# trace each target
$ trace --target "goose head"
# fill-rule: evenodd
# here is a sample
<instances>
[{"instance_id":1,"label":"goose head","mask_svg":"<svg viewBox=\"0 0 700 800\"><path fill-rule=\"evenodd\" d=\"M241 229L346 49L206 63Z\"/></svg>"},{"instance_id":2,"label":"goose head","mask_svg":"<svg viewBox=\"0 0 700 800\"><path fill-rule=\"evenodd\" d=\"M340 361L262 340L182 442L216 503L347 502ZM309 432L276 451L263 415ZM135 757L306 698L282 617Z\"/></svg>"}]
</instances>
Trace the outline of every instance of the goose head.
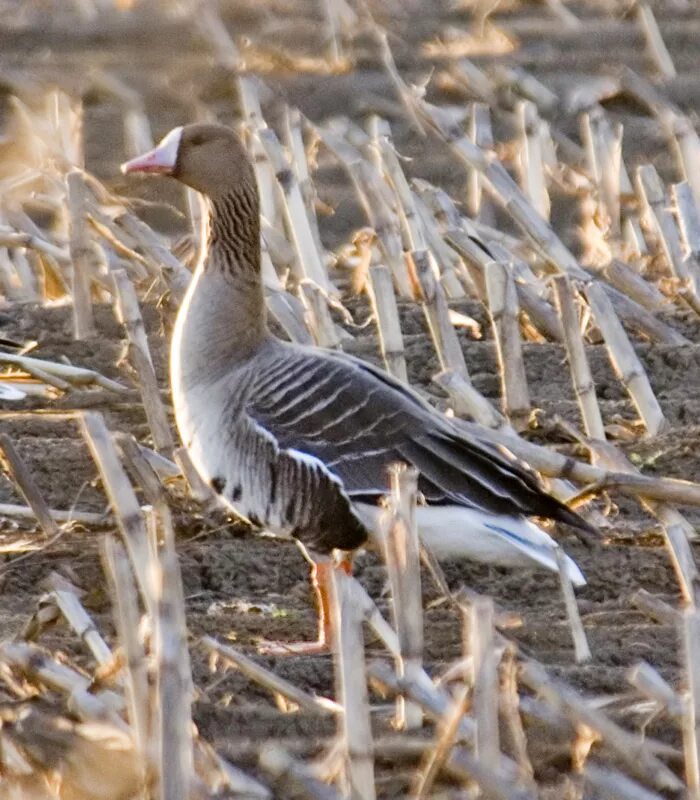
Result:
<instances>
[{"instance_id":1,"label":"goose head","mask_svg":"<svg viewBox=\"0 0 700 800\"><path fill-rule=\"evenodd\" d=\"M124 174L141 173L152 173L170 176L214 200L240 188L255 187L255 177L250 159L241 141L234 131L221 124L197 123L173 128L155 148L122 164L121 169Z\"/></svg>"}]
</instances>

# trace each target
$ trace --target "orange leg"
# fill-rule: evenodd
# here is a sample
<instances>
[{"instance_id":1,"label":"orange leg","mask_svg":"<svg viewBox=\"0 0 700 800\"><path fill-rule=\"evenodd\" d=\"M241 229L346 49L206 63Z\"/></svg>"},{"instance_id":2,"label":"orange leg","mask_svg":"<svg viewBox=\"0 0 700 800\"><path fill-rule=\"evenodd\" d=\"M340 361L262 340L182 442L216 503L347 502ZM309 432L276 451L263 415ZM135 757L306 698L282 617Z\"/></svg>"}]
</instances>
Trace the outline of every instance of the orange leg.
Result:
<instances>
[{"instance_id":1,"label":"orange leg","mask_svg":"<svg viewBox=\"0 0 700 800\"><path fill-rule=\"evenodd\" d=\"M311 580L316 596L319 623L318 630L318 639L314 642L262 642L259 648L260 652L270 655L312 655L329 653L332 646L332 616L333 612L331 578L333 569L339 569L348 575L352 575L352 561L350 556L345 555L335 563L331 561L311 561Z\"/></svg>"}]
</instances>

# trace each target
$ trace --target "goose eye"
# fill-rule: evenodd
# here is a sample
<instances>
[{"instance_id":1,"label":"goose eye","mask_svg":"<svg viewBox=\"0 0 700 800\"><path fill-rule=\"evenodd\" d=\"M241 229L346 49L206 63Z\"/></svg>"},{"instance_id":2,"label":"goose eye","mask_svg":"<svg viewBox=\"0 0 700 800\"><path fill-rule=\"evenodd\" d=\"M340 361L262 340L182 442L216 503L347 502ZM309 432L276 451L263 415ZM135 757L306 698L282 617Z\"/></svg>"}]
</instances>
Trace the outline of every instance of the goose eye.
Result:
<instances>
[{"instance_id":1,"label":"goose eye","mask_svg":"<svg viewBox=\"0 0 700 800\"><path fill-rule=\"evenodd\" d=\"M204 140L202 136L203 135L195 135L190 139L190 144L194 146L198 146L202 144Z\"/></svg>"}]
</instances>

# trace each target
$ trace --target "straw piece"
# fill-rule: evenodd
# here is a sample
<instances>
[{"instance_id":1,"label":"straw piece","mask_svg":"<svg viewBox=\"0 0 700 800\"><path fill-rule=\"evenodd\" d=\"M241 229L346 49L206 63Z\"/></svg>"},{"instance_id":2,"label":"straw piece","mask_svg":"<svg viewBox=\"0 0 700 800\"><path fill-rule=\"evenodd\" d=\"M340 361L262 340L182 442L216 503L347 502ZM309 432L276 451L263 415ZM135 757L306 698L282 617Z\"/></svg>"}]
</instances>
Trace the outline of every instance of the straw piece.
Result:
<instances>
[{"instance_id":1,"label":"straw piece","mask_svg":"<svg viewBox=\"0 0 700 800\"><path fill-rule=\"evenodd\" d=\"M614 131L603 109L598 105L594 105L582 118L582 135L585 141L590 171L595 181L598 193L598 204L607 219L610 237L614 242L619 235L621 222L621 193L630 194L632 189L629 177L622 159L622 129L619 125Z\"/></svg>"},{"instance_id":2,"label":"straw piece","mask_svg":"<svg viewBox=\"0 0 700 800\"><path fill-rule=\"evenodd\" d=\"M299 295L304 307L307 318L307 327L310 331L315 344L322 347L333 348L340 346L340 339L329 310L327 296L319 286L308 279L302 279L299 284Z\"/></svg>"},{"instance_id":3,"label":"straw piece","mask_svg":"<svg viewBox=\"0 0 700 800\"><path fill-rule=\"evenodd\" d=\"M673 507L666 504L643 499L644 506L654 514L662 524L666 546L670 556L680 587L684 601L692 606L695 602L695 584L698 577L698 568L689 542L697 539L698 535L693 525Z\"/></svg>"},{"instance_id":4,"label":"straw piece","mask_svg":"<svg viewBox=\"0 0 700 800\"><path fill-rule=\"evenodd\" d=\"M115 270L112 275L117 298L116 313L119 320L125 327L129 341L129 355L139 377L139 387L147 419L156 449L166 457L171 459L174 447L174 443L167 415L161 399L160 390L153 366L144 324L135 290L125 270Z\"/></svg>"},{"instance_id":5,"label":"straw piece","mask_svg":"<svg viewBox=\"0 0 700 800\"><path fill-rule=\"evenodd\" d=\"M652 389L645 371L602 286L590 283L584 290L596 322L606 342L611 363L618 377L626 388L648 431L652 436L660 433L668 424Z\"/></svg>"},{"instance_id":6,"label":"straw piece","mask_svg":"<svg viewBox=\"0 0 700 800\"><path fill-rule=\"evenodd\" d=\"M280 677L233 648L223 644L211 637L205 636L201 641L204 647L219 657L227 664L236 668L249 678L275 694L280 694L301 708L311 712L337 714L343 714L343 706L327 698L312 695L298 688L293 684Z\"/></svg>"},{"instance_id":7,"label":"straw piece","mask_svg":"<svg viewBox=\"0 0 700 800\"><path fill-rule=\"evenodd\" d=\"M688 541L697 538L694 527L672 506L667 503L640 497L641 502L662 523L666 545L685 601L691 605L694 601L694 582L698 573L697 567ZM595 462L607 467L634 473L636 469L628 460L625 455L613 445L602 441L591 441L589 446Z\"/></svg>"},{"instance_id":8,"label":"straw piece","mask_svg":"<svg viewBox=\"0 0 700 800\"><path fill-rule=\"evenodd\" d=\"M388 650L397 660L400 656L400 650L398 637L395 631L386 621L381 614L376 605L362 585L356 579L348 578L349 587L347 590L352 597L353 604L361 614L363 618L383 643Z\"/></svg>"},{"instance_id":9,"label":"straw piece","mask_svg":"<svg viewBox=\"0 0 700 800\"><path fill-rule=\"evenodd\" d=\"M496 341L503 400L503 409L509 420L516 430L527 427L530 415L531 407L522 352L518 316L518 300L512 273L505 264L492 261L485 271L485 277L490 317Z\"/></svg>"},{"instance_id":10,"label":"straw piece","mask_svg":"<svg viewBox=\"0 0 700 800\"><path fill-rule=\"evenodd\" d=\"M450 73L455 80L465 88L473 95L483 101L483 105L487 107L495 107L497 104L497 90L489 76L475 65L473 61L465 58L450 65Z\"/></svg>"},{"instance_id":11,"label":"straw piece","mask_svg":"<svg viewBox=\"0 0 700 800\"><path fill-rule=\"evenodd\" d=\"M637 16L646 40L647 47L662 78L668 80L676 77L677 73L671 56L665 44L652 9L646 2L637 2Z\"/></svg>"},{"instance_id":12,"label":"straw piece","mask_svg":"<svg viewBox=\"0 0 700 800\"><path fill-rule=\"evenodd\" d=\"M470 232L469 226L464 224L464 220L457 217L456 222L458 227L449 227L444 234L446 243L456 251L465 261L465 266L476 291L477 297L487 305L486 288L484 274L484 270L493 259L490 250L487 250L478 237Z\"/></svg>"},{"instance_id":13,"label":"straw piece","mask_svg":"<svg viewBox=\"0 0 700 800\"><path fill-rule=\"evenodd\" d=\"M661 795L651 791L617 771L600 767L594 764L586 764L583 773L587 783L593 787L600 797L604 797L608 800L662 800Z\"/></svg>"},{"instance_id":14,"label":"straw piece","mask_svg":"<svg viewBox=\"0 0 700 800\"><path fill-rule=\"evenodd\" d=\"M159 475L149 462L140 446L133 435L128 433L118 432L112 436L119 449L120 454L129 469L133 478L143 491L145 501L151 506L159 507L167 501L167 495Z\"/></svg>"},{"instance_id":15,"label":"straw piece","mask_svg":"<svg viewBox=\"0 0 700 800\"><path fill-rule=\"evenodd\" d=\"M698 283L700 279L696 268L691 272L689 263L684 259L681 246L680 236L672 213L668 208L663 185L653 165L642 165L637 172L637 186L641 201L646 205L655 224L655 229L667 262L673 273L680 282L680 292L694 296L695 300L694 306L699 305L698 294Z\"/></svg>"},{"instance_id":16,"label":"straw piece","mask_svg":"<svg viewBox=\"0 0 700 800\"><path fill-rule=\"evenodd\" d=\"M625 244L628 249L628 254L630 258L638 258L648 253L648 249L641 228L639 221L636 217L627 216L623 224L623 236Z\"/></svg>"},{"instance_id":17,"label":"straw piece","mask_svg":"<svg viewBox=\"0 0 700 800\"><path fill-rule=\"evenodd\" d=\"M74 321L74 335L77 340L83 340L96 335L93 314L90 287L93 254L89 238L87 223L87 190L81 170L72 170L67 176L68 211L70 216L70 255L72 264L71 281L71 293L73 301Z\"/></svg>"},{"instance_id":18,"label":"straw piece","mask_svg":"<svg viewBox=\"0 0 700 800\"><path fill-rule=\"evenodd\" d=\"M422 200L413 193L414 203L426 237L428 249L432 251L441 268L441 280L449 299L462 299L465 295L465 286L470 295L477 296L462 260L456 252L446 244L437 227L436 221Z\"/></svg>"},{"instance_id":19,"label":"straw piece","mask_svg":"<svg viewBox=\"0 0 700 800\"><path fill-rule=\"evenodd\" d=\"M613 257L600 271L607 281L624 294L646 309L652 312L662 312L671 310L669 300L659 290L654 283L647 281L636 271L625 263Z\"/></svg>"},{"instance_id":20,"label":"straw piece","mask_svg":"<svg viewBox=\"0 0 700 800\"><path fill-rule=\"evenodd\" d=\"M63 523L75 522L89 526L97 526L105 524L111 524L109 518L103 514L73 510L64 510L48 509L48 513L54 522ZM12 504L0 504L0 516L13 517L21 519L36 519L36 512L31 507Z\"/></svg>"},{"instance_id":21,"label":"straw piece","mask_svg":"<svg viewBox=\"0 0 700 800\"><path fill-rule=\"evenodd\" d=\"M196 470L187 451L184 447L178 447L174 452L174 459L186 481L189 487L193 497L196 501L203 504L212 503L218 504L218 499L212 488L204 481Z\"/></svg>"},{"instance_id":22,"label":"straw piece","mask_svg":"<svg viewBox=\"0 0 700 800\"><path fill-rule=\"evenodd\" d=\"M376 793L374 775L374 762L373 745L365 667L362 615L354 601L349 578L336 569L332 569L333 612L332 619L334 668L337 687L337 693L344 710L339 720L339 726L345 752L345 779L347 795L355 800L374 800Z\"/></svg>"},{"instance_id":23,"label":"straw piece","mask_svg":"<svg viewBox=\"0 0 700 800\"><path fill-rule=\"evenodd\" d=\"M491 254L491 260L499 261L511 265L514 278L535 291L544 293L546 285L543 280L534 273L529 263L516 254L523 250L523 243L518 240L510 242L507 237L493 235L488 227L480 224L477 230L477 236L481 236L480 231L484 232L486 239L480 248Z\"/></svg>"},{"instance_id":24,"label":"straw piece","mask_svg":"<svg viewBox=\"0 0 700 800\"><path fill-rule=\"evenodd\" d=\"M313 337L306 326L303 319L304 310L303 303L287 291L276 291L266 288L266 302L268 310L277 323L283 328L290 340L298 344L309 345L314 343Z\"/></svg>"},{"instance_id":25,"label":"straw piece","mask_svg":"<svg viewBox=\"0 0 700 800\"><path fill-rule=\"evenodd\" d=\"M421 250L426 248L427 244L421 220L417 213L414 197L400 163L391 139L391 130L387 122L374 116L371 122L373 130L373 143L379 162L378 167L383 170L391 183L395 192L398 203L398 209L404 235L404 245L406 250Z\"/></svg>"},{"instance_id":26,"label":"straw piece","mask_svg":"<svg viewBox=\"0 0 700 800\"><path fill-rule=\"evenodd\" d=\"M293 796L299 794L311 800L340 800L347 795L341 794L332 787L320 781L306 765L296 760L285 750L277 745L268 743L263 746L259 755L259 764L261 769L279 782L284 790L284 796Z\"/></svg>"},{"instance_id":27,"label":"straw piece","mask_svg":"<svg viewBox=\"0 0 700 800\"><path fill-rule=\"evenodd\" d=\"M503 724L503 728L512 752L520 769L524 781L529 785L534 785L534 768L528 752L528 742L522 716L522 706L518 684L518 665L516 659L517 652L515 645L507 645L504 649L500 673L501 689L499 699L499 711Z\"/></svg>"},{"instance_id":28,"label":"straw piece","mask_svg":"<svg viewBox=\"0 0 700 800\"><path fill-rule=\"evenodd\" d=\"M108 378L93 370L27 356L0 351L0 363L9 363L17 365L28 370L42 370L54 376L58 376L78 385L82 385L94 383L108 390L124 394L130 390L121 384Z\"/></svg>"},{"instance_id":29,"label":"straw piece","mask_svg":"<svg viewBox=\"0 0 700 800\"><path fill-rule=\"evenodd\" d=\"M397 303L390 271L387 267L381 264L371 264L369 268L369 280L367 286L368 294L377 325L381 351L387 371L395 377L407 383L408 377L404 348Z\"/></svg>"},{"instance_id":30,"label":"straw piece","mask_svg":"<svg viewBox=\"0 0 700 800\"><path fill-rule=\"evenodd\" d=\"M134 248L139 246L138 242L132 237L109 216L98 207L97 202L90 202L88 209L88 221L91 226L114 252L125 259L129 269L133 270L138 280L142 280L149 276L160 276L160 270L157 264L151 259L137 252Z\"/></svg>"},{"instance_id":31,"label":"straw piece","mask_svg":"<svg viewBox=\"0 0 700 800\"><path fill-rule=\"evenodd\" d=\"M9 302L14 303L20 302L24 299L21 287L18 287L14 268L6 248L0 248L0 285L1 293Z\"/></svg>"},{"instance_id":32,"label":"straw piece","mask_svg":"<svg viewBox=\"0 0 700 800\"><path fill-rule=\"evenodd\" d=\"M114 221L121 228L136 242L138 243L145 253L158 267L163 278L178 302L183 298L191 279L191 273L170 251L151 228L136 216L128 212L118 214Z\"/></svg>"},{"instance_id":33,"label":"straw piece","mask_svg":"<svg viewBox=\"0 0 700 800\"><path fill-rule=\"evenodd\" d=\"M481 246L470 233L462 228L449 227L445 234L445 241L470 264L480 269L477 274L471 273L475 283L479 288L482 299L486 299L486 291L483 273L493 261L495 253L492 253L493 243L489 242L489 247ZM556 313L546 301L538 295L535 289L519 281L516 285L517 297L524 310L545 338L552 341L563 341L563 334L560 322ZM512 260L510 254L507 260Z\"/></svg>"},{"instance_id":34,"label":"straw piece","mask_svg":"<svg viewBox=\"0 0 700 800\"><path fill-rule=\"evenodd\" d=\"M675 139L678 157L682 171L691 187L695 200L696 205L700 208L700 139L691 120L680 114L676 114L672 121L672 133Z\"/></svg>"},{"instance_id":35,"label":"straw piece","mask_svg":"<svg viewBox=\"0 0 700 800\"><path fill-rule=\"evenodd\" d=\"M163 481L178 477L183 473L174 460L168 459L142 444L138 444L138 448L140 453L150 466L158 475Z\"/></svg>"},{"instance_id":36,"label":"straw piece","mask_svg":"<svg viewBox=\"0 0 700 800\"><path fill-rule=\"evenodd\" d=\"M492 150L494 146L489 105L482 103L473 103L471 107L470 126L469 135L476 146L485 150ZM491 224L494 220L493 208L488 201L484 202L483 196L482 177L478 170L472 168L468 170L467 195L467 206L470 216L478 218Z\"/></svg>"},{"instance_id":37,"label":"straw piece","mask_svg":"<svg viewBox=\"0 0 700 800\"><path fill-rule=\"evenodd\" d=\"M626 675L627 681L645 696L657 702L669 712L672 716L680 718L685 712L685 705L682 699L654 668L645 661L640 661L631 668Z\"/></svg>"},{"instance_id":38,"label":"straw piece","mask_svg":"<svg viewBox=\"0 0 700 800\"><path fill-rule=\"evenodd\" d=\"M255 170L260 194L261 215L273 228L277 228L279 217L279 211L277 201L276 180L273 168L258 137L254 133L267 127L262 113L259 94L260 82L253 74L240 73L236 79L240 103L250 136L249 147Z\"/></svg>"},{"instance_id":39,"label":"straw piece","mask_svg":"<svg viewBox=\"0 0 700 800\"><path fill-rule=\"evenodd\" d=\"M520 177L523 190L543 219L548 220L550 215L550 201L546 186L542 145L540 133L540 122L536 106L530 101L521 101L517 107L522 139L520 146Z\"/></svg>"},{"instance_id":40,"label":"straw piece","mask_svg":"<svg viewBox=\"0 0 700 800\"><path fill-rule=\"evenodd\" d=\"M660 598L653 595L646 590L639 589L633 593L630 599L630 603L653 619L662 624L678 626L680 620L681 612Z\"/></svg>"},{"instance_id":41,"label":"straw piece","mask_svg":"<svg viewBox=\"0 0 700 800\"><path fill-rule=\"evenodd\" d=\"M391 465L389 472L391 488L389 513L384 516L382 523L385 546L384 551L392 592L392 608L394 624L399 636L400 657L397 661L397 672L399 676L411 679L422 670L423 646L423 617L420 572L420 548L415 517L418 472L401 464ZM396 727L411 730L422 727L422 712L417 705L404 702L402 697L397 707Z\"/></svg>"},{"instance_id":42,"label":"straw piece","mask_svg":"<svg viewBox=\"0 0 700 800\"><path fill-rule=\"evenodd\" d=\"M11 475L31 509L39 524L47 537L54 537L58 532L58 527L45 500L31 474L14 446L10 437L5 433L0 433L0 447L10 471Z\"/></svg>"},{"instance_id":43,"label":"straw piece","mask_svg":"<svg viewBox=\"0 0 700 800\"><path fill-rule=\"evenodd\" d=\"M573 641L575 654L575 660L577 664L583 663L591 660L592 656L580 615L572 583L567 570L565 555L559 546L555 550L561 588Z\"/></svg>"},{"instance_id":44,"label":"straw piece","mask_svg":"<svg viewBox=\"0 0 700 800\"><path fill-rule=\"evenodd\" d=\"M151 712L157 721L159 792L161 800L188 800L194 783L193 740L191 709L192 682L188 651L182 583L174 542L174 534L168 506L160 502L156 514L162 529L163 544L159 554L155 596L157 613L154 617L153 647L157 673L157 704Z\"/></svg>"},{"instance_id":45,"label":"straw piece","mask_svg":"<svg viewBox=\"0 0 700 800\"><path fill-rule=\"evenodd\" d=\"M380 686L396 695L404 694L422 707L427 716L437 722L448 714L453 704L453 699L445 692L435 686L425 673L412 679L397 676L388 664L382 661L374 660L367 665L367 672L372 680L377 682ZM458 736L469 744L475 740L476 728L474 721L465 715L460 721L458 727Z\"/></svg>"},{"instance_id":46,"label":"straw piece","mask_svg":"<svg viewBox=\"0 0 700 800\"><path fill-rule=\"evenodd\" d=\"M104 566L113 599L113 616L119 639L125 657L125 693L130 724L137 753L143 757L155 755L148 752L149 745L148 732L148 668L143 645L138 633L140 615L137 602L132 570L129 565L123 546L112 536L106 536L103 545Z\"/></svg>"},{"instance_id":47,"label":"straw piece","mask_svg":"<svg viewBox=\"0 0 700 800\"><path fill-rule=\"evenodd\" d=\"M388 43L388 37L386 31L375 25L373 31L374 35L380 46L380 51L383 63L388 75L395 86L400 99L414 127L420 135L424 137L426 133L420 117L416 112L415 105L411 89L405 83L398 70Z\"/></svg>"},{"instance_id":48,"label":"straw piece","mask_svg":"<svg viewBox=\"0 0 700 800\"><path fill-rule=\"evenodd\" d=\"M685 706L685 712L682 725L685 761L686 780L688 787L688 797L697 800L700 796L700 672L697 667L700 662L700 613L695 609L687 609L682 616L681 632L683 636L686 679L688 683L689 693Z\"/></svg>"},{"instance_id":49,"label":"straw piece","mask_svg":"<svg viewBox=\"0 0 700 800\"><path fill-rule=\"evenodd\" d=\"M546 114L554 110L559 104L559 97L531 74L520 67L510 67L498 62L491 73L492 77L502 91L505 87L514 94L531 101L541 113Z\"/></svg>"},{"instance_id":50,"label":"straw piece","mask_svg":"<svg viewBox=\"0 0 700 800\"><path fill-rule=\"evenodd\" d=\"M36 278L28 259L24 248L13 248L10 252L10 259L21 285L23 294L26 300L30 302L38 302L40 298L36 284Z\"/></svg>"},{"instance_id":51,"label":"straw piece","mask_svg":"<svg viewBox=\"0 0 700 800\"><path fill-rule=\"evenodd\" d=\"M461 417L469 417L479 424L492 429L498 429L508 424L506 419L494 408L490 401L477 391L469 381L460 373L453 370L445 370L433 376L432 380L448 394L456 414Z\"/></svg>"},{"instance_id":52,"label":"straw piece","mask_svg":"<svg viewBox=\"0 0 700 800\"><path fill-rule=\"evenodd\" d=\"M638 303L612 287L603 284L602 286L620 319L629 327L652 340L664 344L675 345L685 345L690 343L688 339L669 325L657 318Z\"/></svg>"},{"instance_id":53,"label":"straw piece","mask_svg":"<svg viewBox=\"0 0 700 800\"><path fill-rule=\"evenodd\" d=\"M10 742L27 757L33 768L29 776L3 775L3 792L6 796L46 800L59 796L80 800L98 797L102 800L120 800L140 795L143 787L140 763L134 751L130 732L109 722L91 721L81 722L57 712L47 704L37 703L35 707L21 706L3 728L3 752ZM46 711L38 711L43 706Z\"/></svg>"},{"instance_id":54,"label":"straw piece","mask_svg":"<svg viewBox=\"0 0 700 800\"><path fill-rule=\"evenodd\" d=\"M700 257L700 209L694 197L691 186L686 180L672 186L673 197L683 240L687 255L696 259Z\"/></svg>"},{"instance_id":55,"label":"straw piece","mask_svg":"<svg viewBox=\"0 0 700 800\"><path fill-rule=\"evenodd\" d=\"M459 722L467 712L469 688L463 686L459 691L452 706L449 710L447 715L441 722L439 728L439 737L432 750L427 754L427 758L420 772L416 775L415 788L411 795L419 800L429 797L435 781L445 762L449 757L454 746Z\"/></svg>"},{"instance_id":56,"label":"straw piece","mask_svg":"<svg viewBox=\"0 0 700 800\"><path fill-rule=\"evenodd\" d=\"M479 597L472 601L468 612L465 616L465 641L469 641L469 651L473 660L473 682L472 711L476 724L476 752L480 763L488 770L498 772L501 759L498 712L498 663L500 659L495 647L494 636L494 607L491 598Z\"/></svg>"},{"instance_id":57,"label":"straw piece","mask_svg":"<svg viewBox=\"0 0 700 800\"><path fill-rule=\"evenodd\" d=\"M218 769L217 781L222 778L235 795L248 800L272 800L273 795L270 789L259 781L232 764L215 752L214 747L198 738L196 755L205 754Z\"/></svg>"},{"instance_id":58,"label":"straw piece","mask_svg":"<svg viewBox=\"0 0 700 800\"><path fill-rule=\"evenodd\" d=\"M9 667L21 671L27 678L41 683L53 690L67 694L69 706L85 721L107 721L124 731L129 730L118 714L123 707L122 697L113 692L105 690L96 693L92 691L91 680L67 665L54 661L39 647L27 643L6 641L0 644L0 661Z\"/></svg>"},{"instance_id":59,"label":"straw piece","mask_svg":"<svg viewBox=\"0 0 700 800\"><path fill-rule=\"evenodd\" d=\"M581 412L586 433L589 438L604 440L606 436L603 422L596 396L595 387L589 365L579 324L579 317L574 300L574 294L570 283L566 276L557 276L554 280L554 289L559 313L561 318L565 344L575 392Z\"/></svg>"},{"instance_id":60,"label":"straw piece","mask_svg":"<svg viewBox=\"0 0 700 800\"><path fill-rule=\"evenodd\" d=\"M342 63L344 59L342 52L342 45L339 39L338 32L340 22L339 13L335 0L324 0L322 5L326 23L326 32L325 36L327 44L328 57L331 65L337 65Z\"/></svg>"},{"instance_id":61,"label":"straw piece","mask_svg":"<svg viewBox=\"0 0 700 800\"><path fill-rule=\"evenodd\" d=\"M442 109L420 100L419 106L421 113L435 130L464 162L481 173L485 181L485 187L506 210L533 245L538 253L557 267L561 271L583 280L588 277L581 268L573 255L547 223L535 210L495 155L486 152L472 143L462 132L460 128L447 120Z\"/></svg>"},{"instance_id":62,"label":"straw piece","mask_svg":"<svg viewBox=\"0 0 700 800\"><path fill-rule=\"evenodd\" d=\"M52 243L47 240L28 233L11 231L12 230L0 230L0 246L5 247L25 247L46 255L51 256L55 261L64 266L70 265L72 261L72 257L69 249L62 248Z\"/></svg>"},{"instance_id":63,"label":"straw piece","mask_svg":"<svg viewBox=\"0 0 700 800\"><path fill-rule=\"evenodd\" d=\"M323 142L345 167L354 185L370 225L376 233L384 255L384 259L391 270L393 278L400 296L407 299L413 299L413 287L407 273L398 218L393 207L394 201L391 191L372 162L362 157L361 153L336 132L320 127L317 131Z\"/></svg>"},{"instance_id":64,"label":"straw piece","mask_svg":"<svg viewBox=\"0 0 700 800\"><path fill-rule=\"evenodd\" d=\"M533 662L527 662L521 666L521 681L538 693L557 709L570 718L575 725L583 724L598 734L604 746L615 752L617 758L635 775L646 782L661 790L679 791L682 787L681 782L659 759L653 752L651 746L644 739L627 732L610 720L600 711L594 708L572 689L548 675L542 666Z\"/></svg>"},{"instance_id":65,"label":"straw piece","mask_svg":"<svg viewBox=\"0 0 700 800\"><path fill-rule=\"evenodd\" d=\"M219 3L206 0L198 0L193 3L190 18L196 26L200 35L204 38L211 47L217 63L225 69L236 72L244 67L244 63L238 48L231 38L220 16Z\"/></svg>"},{"instance_id":66,"label":"straw piece","mask_svg":"<svg viewBox=\"0 0 700 800\"><path fill-rule=\"evenodd\" d=\"M302 117L298 109L285 107L285 140L291 163L295 173L304 202L308 219L310 224L317 251L323 254L323 250L316 212L316 205L318 197L314 183L310 175L302 134Z\"/></svg>"},{"instance_id":67,"label":"straw piece","mask_svg":"<svg viewBox=\"0 0 700 800\"><path fill-rule=\"evenodd\" d=\"M79 637L88 647L99 665L104 666L113 663L113 654L79 600L77 594L66 587L66 581L57 577L56 573L52 573L49 577L48 583L52 589L52 593L61 612Z\"/></svg>"},{"instance_id":68,"label":"straw piece","mask_svg":"<svg viewBox=\"0 0 700 800\"><path fill-rule=\"evenodd\" d=\"M487 767L470 752L462 748L453 750L447 762L447 768L456 776L463 780L466 778L474 780L483 789L486 796L496 798L500 800L535 800L537 794L532 790L517 785L517 773L512 768L509 776L505 769L495 772Z\"/></svg>"},{"instance_id":69,"label":"straw piece","mask_svg":"<svg viewBox=\"0 0 700 800\"><path fill-rule=\"evenodd\" d=\"M33 361L25 361L23 368L27 373L42 382L57 389L62 392L69 391L71 387L70 383L47 372L39 367Z\"/></svg>"},{"instance_id":70,"label":"straw piece","mask_svg":"<svg viewBox=\"0 0 700 800\"><path fill-rule=\"evenodd\" d=\"M155 620L153 576L149 570L150 554L146 531L138 502L133 489L120 463L114 443L101 414L97 412L84 412L80 417L82 432L99 469L102 480L127 548L142 596L149 611Z\"/></svg>"},{"instance_id":71,"label":"straw piece","mask_svg":"<svg viewBox=\"0 0 700 800\"><path fill-rule=\"evenodd\" d=\"M309 278L325 291L335 291L329 280L317 247L298 181L290 163L284 153L274 131L268 128L257 130L257 136L265 152L273 170L284 199L283 205L287 227L295 248L297 257L298 279Z\"/></svg>"},{"instance_id":72,"label":"straw piece","mask_svg":"<svg viewBox=\"0 0 700 800\"><path fill-rule=\"evenodd\" d=\"M564 337L561 322L555 311L546 299L538 295L535 289L519 281L515 285L518 301L521 308L544 338L553 342L562 342Z\"/></svg>"},{"instance_id":73,"label":"straw piece","mask_svg":"<svg viewBox=\"0 0 700 800\"><path fill-rule=\"evenodd\" d=\"M554 451L521 439L508 430L493 430L461 420L457 423L471 436L504 447L547 477L557 477L595 486L597 491L614 487L625 494L638 497L643 496L649 499L656 499L679 505L700 505L700 484L674 479L654 478L650 476L623 472L618 469L607 470L595 465L577 461Z\"/></svg>"},{"instance_id":74,"label":"straw piece","mask_svg":"<svg viewBox=\"0 0 700 800\"><path fill-rule=\"evenodd\" d=\"M462 376L465 380L469 380L468 371L460 343L449 317L449 311L446 298L441 285L437 279L437 266L429 251L412 251L411 256L421 290L421 301L442 370L452 370Z\"/></svg>"}]
</instances>

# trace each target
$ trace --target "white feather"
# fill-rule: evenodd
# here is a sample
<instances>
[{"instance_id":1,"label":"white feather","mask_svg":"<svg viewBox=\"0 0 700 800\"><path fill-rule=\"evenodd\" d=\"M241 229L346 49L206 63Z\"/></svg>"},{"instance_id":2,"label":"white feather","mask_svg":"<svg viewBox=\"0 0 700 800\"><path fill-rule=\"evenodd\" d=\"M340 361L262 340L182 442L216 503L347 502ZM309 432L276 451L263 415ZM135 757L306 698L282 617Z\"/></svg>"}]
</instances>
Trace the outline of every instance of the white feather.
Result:
<instances>
[{"instance_id":1,"label":"white feather","mask_svg":"<svg viewBox=\"0 0 700 800\"><path fill-rule=\"evenodd\" d=\"M335 482L339 482L337 477L332 475L324 463L315 456L293 448L288 448L286 452L295 459L308 465L319 469L330 476Z\"/></svg>"},{"instance_id":2,"label":"white feather","mask_svg":"<svg viewBox=\"0 0 700 800\"><path fill-rule=\"evenodd\" d=\"M553 572L558 572L556 557L557 544L550 536L527 519L501 515L491 515L477 510L454 505L420 506L416 509L416 520L421 541L439 558L461 557L484 563L510 567L534 567L539 565ZM355 507L360 518L374 535L378 536L379 526L378 521L381 510L369 504L357 503ZM565 556L567 574L575 586L585 585L586 580L577 564L570 557Z\"/></svg>"}]
</instances>

